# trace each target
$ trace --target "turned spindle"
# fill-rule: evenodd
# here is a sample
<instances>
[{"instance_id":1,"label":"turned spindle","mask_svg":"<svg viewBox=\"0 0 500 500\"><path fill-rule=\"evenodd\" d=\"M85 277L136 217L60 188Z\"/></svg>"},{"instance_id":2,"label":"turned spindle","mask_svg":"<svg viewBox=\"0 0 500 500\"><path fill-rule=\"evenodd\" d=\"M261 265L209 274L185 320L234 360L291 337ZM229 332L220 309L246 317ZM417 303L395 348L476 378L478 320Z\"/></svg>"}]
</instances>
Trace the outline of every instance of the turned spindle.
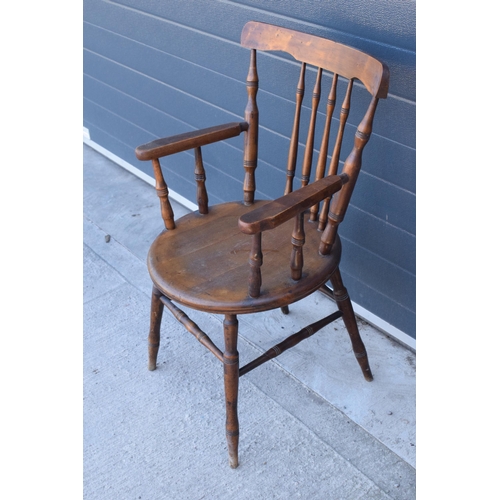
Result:
<instances>
[{"instance_id":1,"label":"turned spindle","mask_svg":"<svg viewBox=\"0 0 500 500\"><path fill-rule=\"evenodd\" d=\"M301 279L303 266L303 246L305 242L304 221L304 211L296 216L295 220L295 224L291 240L292 244L291 267L291 276L293 280L297 281Z\"/></svg>"},{"instance_id":2,"label":"turned spindle","mask_svg":"<svg viewBox=\"0 0 500 500\"><path fill-rule=\"evenodd\" d=\"M304 83L305 77L306 63L302 63L296 94L296 107L290 143L287 168L287 174L286 185L284 194L287 194L293 191L293 181L295 174L297 159L301 110L304 93L305 84Z\"/></svg>"},{"instance_id":3,"label":"turned spindle","mask_svg":"<svg viewBox=\"0 0 500 500\"><path fill-rule=\"evenodd\" d=\"M256 50L252 49L250 55L250 65L246 83L248 98L247 105L245 111L245 119L248 124L248 128L245 132L244 141L244 159L243 161L245 172L243 187L244 195L244 205L252 205L254 201L255 185L255 170L257 166L259 113L256 100L256 96L258 91L258 76L256 64Z\"/></svg>"},{"instance_id":4,"label":"turned spindle","mask_svg":"<svg viewBox=\"0 0 500 500\"><path fill-rule=\"evenodd\" d=\"M324 255L329 254L336 236L338 226L344 218L358 176L361 168L362 160L362 152L370 137L372 130L374 116L378 101L378 97L373 97L365 115L358 127L354 139L354 145L352 150L345 162L342 174L348 178L348 182L345 183L340 191L336 192L332 200L330 209L328 213L328 223L322 235L320 247L320 253Z\"/></svg>"},{"instance_id":5,"label":"turned spindle","mask_svg":"<svg viewBox=\"0 0 500 500\"><path fill-rule=\"evenodd\" d=\"M162 217L164 221L165 228L169 230L175 229L174 214L168 196L169 192L163 176L159 160L154 158L152 161L154 173L156 184L155 183L156 192L160 200L161 212Z\"/></svg>"},{"instance_id":6,"label":"turned spindle","mask_svg":"<svg viewBox=\"0 0 500 500\"><path fill-rule=\"evenodd\" d=\"M206 177L202 158L201 147L197 147L194 149L195 155L195 178L197 185L197 200L200 214L208 214L208 197L206 187L205 185Z\"/></svg>"},{"instance_id":7,"label":"turned spindle","mask_svg":"<svg viewBox=\"0 0 500 500\"><path fill-rule=\"evenodd\" d=\"M321 146L316 169L316 175L315 180L318 180L324 177L325 170L328 151L329 139L331 127L331 123L336 101L336 88L338 79L338 75L334 74L330 91L327 101L327 111L325 120L325 124ZM309 221L316 221L319 208L319 204L317 204L311 207Z\"/></svg>"},{"instance_id":8,"label":"turned spindle","mask_svg":"<svg viewBox=\"0 0 500 500\"><path fill-rule=\"evenodd\" d=\"M315 130L316 124L317 111L321 94L321 86L322 68L318 68L316 82L313 90L312 99L312 108L305 150L302 170L301 185L303 187L309 183L314 147Z\"/></svg>"},{"instance_id":9,"label":"turned spindle","mask_svg":"<svg viewBox=\"0 0 500 500\"><path fill-rule=\"evenodd\" d=\"M261 269L263 261L263 257L261 245L262 233L260 232L252 235L252 243L249 261L250 266L249 289L249 295L254 298L260 297L260 289L262 284Z\"/></svg>"},{"instance_id":10,"label":"turned spindle","mask_svg":"<svg viewBox=\"0 0 500 500\"><path fill-rule=\"evenodd\" d=\"M349 115L351 96L353 84L353 80L350 78L340 113L339 126L336 140L328 172L328 175L333 175L337 174L342 143L346 123ZM331 198L327 198L324 202L322 208L319 218L318 230L324 230L326 225Z\"/></svg>"}]
</instances>

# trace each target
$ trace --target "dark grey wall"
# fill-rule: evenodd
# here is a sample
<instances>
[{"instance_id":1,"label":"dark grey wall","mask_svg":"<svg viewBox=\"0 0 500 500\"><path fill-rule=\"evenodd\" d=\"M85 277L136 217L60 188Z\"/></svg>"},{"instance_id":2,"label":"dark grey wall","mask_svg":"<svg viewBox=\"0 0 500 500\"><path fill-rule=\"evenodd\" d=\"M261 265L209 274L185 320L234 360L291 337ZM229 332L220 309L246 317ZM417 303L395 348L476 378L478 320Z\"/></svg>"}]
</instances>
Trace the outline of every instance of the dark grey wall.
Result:
<instances>
[{"instance_id":1,"label":"dark grey wall","mask_svg":"<svg viewBox=\"0 0 500 500\"><path fill-rule=\"evenodd\" d=\"M241 29L248 20L255 20L277 24L345 43L365 51L385 62L391 70L390 96L379 104L372 137L365 151L362 172L341 232L344 250L341 269L353 301L415 338L415 2L408 0L339 0L273 0L204 0L120 0L116 1L84 0L84 126L89 129L92 140L152 176L150 164L137 161L133 152L137 145L163 136L242 119L246 101L245 82L250 52L239 45ZM260 110L259 163L257 174L258 197L267 199L283 195L286 161L298 73L297 63L279 54L271 56L260 53L258 57L260 84L258 100ZM210 203L241 199L243 175L242 162L242 136L204 149ZM195 191L192 151L171 157L164 162L167 183L171 189L195 202ZM309 89L315 75L309 72Z\"/></svg>"}]
</instances>

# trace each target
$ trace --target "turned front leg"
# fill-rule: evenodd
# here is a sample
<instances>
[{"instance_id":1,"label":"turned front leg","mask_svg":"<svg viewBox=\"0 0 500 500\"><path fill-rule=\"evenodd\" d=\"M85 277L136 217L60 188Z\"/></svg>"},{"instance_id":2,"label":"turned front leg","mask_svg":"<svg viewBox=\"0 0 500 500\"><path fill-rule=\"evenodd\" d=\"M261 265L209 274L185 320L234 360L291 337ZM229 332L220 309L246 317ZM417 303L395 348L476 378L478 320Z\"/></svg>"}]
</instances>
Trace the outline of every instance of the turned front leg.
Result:
<instances>
[{"instance_id":1,"label":"turned front leg","mask_svg":"<svg viewBox=\"0 0 500 500\"><path fill-rule=\"evenodd\" d=\"M149 356L148 369L152 371L156 369L157 357L160 341L160 330L163 311L163 304L160 299L163 294L153 286L151 302L150 330L148 340L148 352Z\"/></svg>"},{"instance_id":2,"label":"turned front leg","mask_svg":"<svg viewBox=\"0 0 500 500\"><path fill-rule=\"evenodd\" d=\"M237 407L239 376L239 356L237 348L238 323L236 315L225 314L224 323L224 333L225 349L223 357L224 367L224 380L226 404L226 434L228 446L229 458L229 463L232 468L236 468L238 464L239 423L238 420Z\"/></svg>"}]
</instances>

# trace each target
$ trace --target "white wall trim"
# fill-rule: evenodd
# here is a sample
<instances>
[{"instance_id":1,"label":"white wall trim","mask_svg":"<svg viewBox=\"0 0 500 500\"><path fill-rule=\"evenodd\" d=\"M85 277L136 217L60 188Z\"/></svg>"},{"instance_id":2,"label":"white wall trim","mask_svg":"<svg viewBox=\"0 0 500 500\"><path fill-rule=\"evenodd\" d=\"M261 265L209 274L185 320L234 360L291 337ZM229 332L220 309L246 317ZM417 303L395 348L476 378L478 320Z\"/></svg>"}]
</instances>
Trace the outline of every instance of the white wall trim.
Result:
<instances>
[{"instance_id":1,"label":"white wall trim","mask_svg":"<svg viewBox=\"0 0 500 500\"><path fill-rule=\"evenodd\" d=\"M390 337L409 348L414 352L416 352L416 340L410 336L364 308L353 301L352 303L355 314L373 326L382 331Z\"/></svg>"},{"instance_id":2,"label":"white wall trim","mask_svg":"<svg viewBox=\"0 0 500 500\"><path fill-rule=\"evenodd\" d=\"M353 308L356 314L365 321L395 340L404 345L416 353L416 341L410 336L364 308L356 303L352 302ZM90 139L90 135L88 129L83 127L83 142L97 151L101 154L151 185L155 187L155 182L154 178L143 172ZM188 209L193 211L198 209L197 205L181 195L169 189L169 196L174 200Z\"/></svg>"},{"instance_id":3,"label":"white wall trim","mask_svg":"<svg viewBox=\"0 0 500 500\"><path fill-rule=\"evenodd\" d=\"M83 130L83 142L97 151L109 159L149 184L155 187L155 179L137 168L98 144L91 140L88 129L84 127ZM193 211L198 209L197 205L169 188L169 197L185 207Z\"/></svg>"}]
</instances>

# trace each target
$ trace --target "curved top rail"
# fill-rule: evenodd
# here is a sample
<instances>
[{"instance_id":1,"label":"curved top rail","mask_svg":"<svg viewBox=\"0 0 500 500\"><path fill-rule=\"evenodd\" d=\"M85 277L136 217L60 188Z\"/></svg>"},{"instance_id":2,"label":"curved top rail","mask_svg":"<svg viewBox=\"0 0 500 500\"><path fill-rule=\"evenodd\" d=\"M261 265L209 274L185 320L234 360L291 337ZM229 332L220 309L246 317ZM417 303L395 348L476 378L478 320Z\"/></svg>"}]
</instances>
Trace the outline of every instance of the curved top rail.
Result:
<instances>
[{"instance_id":1,"label":"curved top rail","mask_svg":"<svg viewBox=\"0 0 500 500\"><path fill-rule=\"evenodd\" d=\"M325 69L349 79L356 78L360 80L371 94L378 98L387 98L389 82L389 69L385 64L363 52L339 43L324 38L261 22L251 21L244 26L241 36L241 45L248 48L268 51L272 50L288 52L296 59Z\"/></svg>"}]
</instances>

